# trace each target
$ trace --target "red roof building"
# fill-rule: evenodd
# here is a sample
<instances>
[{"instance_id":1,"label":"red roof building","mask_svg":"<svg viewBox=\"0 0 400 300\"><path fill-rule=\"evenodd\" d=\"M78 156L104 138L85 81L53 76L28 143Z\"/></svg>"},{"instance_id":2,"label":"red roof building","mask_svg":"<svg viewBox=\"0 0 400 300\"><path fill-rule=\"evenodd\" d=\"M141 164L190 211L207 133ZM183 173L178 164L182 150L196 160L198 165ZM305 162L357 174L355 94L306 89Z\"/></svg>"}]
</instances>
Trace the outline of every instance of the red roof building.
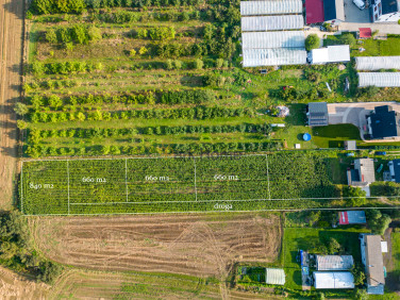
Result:
<instances>
[{"instance_id":1,"label":"red roof building","mask_svg":"<svg viewBox=\"0 0 400 300\"><path fill-rule=\"evenodd\" d=\"M370 38L372 37L372 33L371 28L359 28L359 38Z\"/></svg>"},{"instance_id":2,"label":"red roof building","mask_svg":"<svg viewBox=\"0 0 400 300\"><path fill-rule=\"evenodd\" d=\"M323 4L323 0L306 0L305 9L306 7L306 23L308 24L321 23L325 21L324 10Z\"/></svg>"}]
</instances>

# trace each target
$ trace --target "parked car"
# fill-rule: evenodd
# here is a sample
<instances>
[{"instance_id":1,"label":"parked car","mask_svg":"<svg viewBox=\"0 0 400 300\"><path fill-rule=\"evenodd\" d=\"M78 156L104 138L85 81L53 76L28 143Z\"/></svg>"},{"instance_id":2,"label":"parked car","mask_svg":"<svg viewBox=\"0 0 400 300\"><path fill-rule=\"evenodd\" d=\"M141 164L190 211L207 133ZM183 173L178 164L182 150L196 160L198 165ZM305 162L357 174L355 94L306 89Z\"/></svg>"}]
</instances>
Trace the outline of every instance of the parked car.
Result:
<instances>
[{"instance_id":1,"label":"parked car","mask_svg":"<svg viewBox=\"0 0 400 300\"><path fill-rule=\"evenodd\" d=\"M355 155L353 152L349 152L351 153L346 153L346 155L347 157L351 157Z\"/></svg>"},{"instance_id":2,"label":"parked car","mask_svg":"<svg viewBox=\"0 0 400 300\"><path fill-rule=\"evenodd\" d=\"M361 0L353 0L353 2L360 10L364 10L365 8L365 2Z\"/></svg>"},{"instance_id":3,"label":"parked car","mask_svg":"<svg viewBox=\"0 0 400 300\"><path fill-rule=\"evenodd\" d=\"M386 151L379 151L375 152L375 155L384 156L387 154Z\"/></svg>"}]
</instances>

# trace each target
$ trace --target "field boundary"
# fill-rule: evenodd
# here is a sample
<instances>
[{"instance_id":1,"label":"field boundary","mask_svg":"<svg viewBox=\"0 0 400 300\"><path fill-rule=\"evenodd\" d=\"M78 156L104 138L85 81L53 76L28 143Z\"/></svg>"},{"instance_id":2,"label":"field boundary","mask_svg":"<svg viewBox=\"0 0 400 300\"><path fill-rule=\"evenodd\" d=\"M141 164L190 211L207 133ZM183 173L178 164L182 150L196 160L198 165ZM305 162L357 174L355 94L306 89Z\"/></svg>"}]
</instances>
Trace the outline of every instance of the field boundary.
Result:
<instances>
[{"instance_id":1,"label":"field boundary","mask_svg":"<svg viewBox=\"0 0 400 300\"><path fill-rule=\"evenodd\" d=\"M330 211L353 210L370 210L377 209L381 210L398 209L400 210L400 206L393 206L389 207L349 207L331 208L327 208L289 209L272 209L250 210L225 210L203 211L196 211L174 212L154 212L122 213L105 213L83 214L39 214L29 215L25 214L22 216L29 217L40 217L73 216L97 216L120 215L150 215L173 214L204 214L227 213L241 213L264 212L285 212L308 211Z\"/></svg>"},{"instance_id":2,"label":"field boundary","mask_svg":"<svg viewBox=\"0 0 400 300\"><path fill-rule=\"evenodd\" d=\"M86 207L122 205L124 207L129 207L136 204L139 208L141 205L162 204L182 204L205 203L215 203L216 206L223 204L250 202L258 203L265 202L282 202L291 201L295 202L306 201L343 200L367 198L365 199L398 198L400 196L383 196L361 197L320 197L272 198L271 196L269 172L270 174L269 159L267 154L249 154L247 155L191 156L142 157L118 158L103 158L65 159L31 160L21 160L21 212L24 213L23 170L24 162L41 162L45 161L52 162L66 162L67 188L67 213L55 214L50 213L46 214L33 214L38 216L75 215L102 215L125 214L151 214L178 213L178 212L159 211L157 212L138 212L132 213L126 212L120 213L116 212L108 213L79 214L71 213L71 207L79 208L79 206ZM246 199L222 199L215 199L215 198L199 200L197 188L197 169L196 158L211 159L226 158L239 159L246 157L261 157L265 158L265 172L262 182L267 184L267 195L261 195L266 198ZM165 158L174 159L185 159L189 162L193 158L193 169L194 173L193 182L195 200L161 200L146 201L147 199L143 199L144 201L129 201L129 193L128 160L161 159ZM106 160L117 161L124 162L124 174L121 165L121 184L125 186L125 197L126 201L86 202L85 197L82 202L71 202L70 187L71 189L69 161L104 161ZM206 210L192 211L183 211L179 213L208 213L224 211L237 212L245 212L249 210L233 209L231 204L229 209L218 206L211 211ZM274 209L250 210L248 211L290 211L290 209L278 208ZM394 209L400 206L389 206ZM322 203L320 209L324 209ZM292 209L295 211L303 209ZM124 176L124 184L122 179ZM344 208L349 209L350 207Z\"/></svg>"}]
</instances>

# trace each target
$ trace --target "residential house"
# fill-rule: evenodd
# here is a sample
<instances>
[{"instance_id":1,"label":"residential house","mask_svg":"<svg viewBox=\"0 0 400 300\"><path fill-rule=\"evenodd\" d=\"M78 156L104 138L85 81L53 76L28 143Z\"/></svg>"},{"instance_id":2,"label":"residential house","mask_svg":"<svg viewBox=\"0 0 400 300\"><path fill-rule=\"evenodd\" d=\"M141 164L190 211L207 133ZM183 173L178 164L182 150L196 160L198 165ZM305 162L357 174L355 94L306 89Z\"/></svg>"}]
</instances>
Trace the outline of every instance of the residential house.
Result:
<instances>
[{"instance_id":1,"label":"residential house","mask_svg":"<svg viewBox=\"0 0 400 300\"><path fill-rule=\"evenodd\" d=\"M367 119L368 131L372 139L388 139L393 138L398 136L400 132L400 117L398 113L393 110L391 106L386 105L384 106L375 107L375 109Z\"/></svg>"}]
</instances>

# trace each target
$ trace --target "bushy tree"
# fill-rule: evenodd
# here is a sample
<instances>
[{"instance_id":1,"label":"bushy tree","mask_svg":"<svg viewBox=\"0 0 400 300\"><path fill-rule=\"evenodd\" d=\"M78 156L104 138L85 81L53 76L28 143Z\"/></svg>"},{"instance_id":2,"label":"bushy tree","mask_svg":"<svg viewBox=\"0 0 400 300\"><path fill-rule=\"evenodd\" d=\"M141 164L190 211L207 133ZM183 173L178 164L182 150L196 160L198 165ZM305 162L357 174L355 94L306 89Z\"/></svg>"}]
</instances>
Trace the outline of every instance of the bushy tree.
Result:
<instances>
[{"instance_id":1,"label":"bushy tree","mask_svg":"<svg viewBox=\"0 0 400 300\"><path fill-rule=\"evenodd\" d=\"M386 230L391 222L392 221L390 217L386 214L382 214L379 210L368 210L367 213L368 226L371 228L372 232L376 234L383 235Z\"/></svg>"},{"instance_id":2,"label":"bushy tree","mask_svg":"<svg viewBox=\"0 0 400 300\"><path fill-rule=\"evenodd\" d=\"M349 33L344 33L346 34L342 34L342 36L340 38L340 42L341 44L350 45L348 46L353 47L356 43L356 39L353 34Z\"/></svg>"},{"instance_id":3,"label":"bushy tree","mask_svg":"<svg viewBox=\"0 0 400 300\"><path fill-rule=\"evenodd\" d=\"M317 34L311 34L306 38L305 42L305 46L307 51L312 51L310 50L315 49L319 48L320 44L320 39Z\"/></svg>"},{"instance_id":4,"label":"bushy tree","mask_svg":"<svg viewBox=\"0 0 400 300\"><path fill-rule=\"evenodd\" d=\"M21 116L25 115L29 112L29 108L24 104L20 102L17 102L15 106L14 110L17 114Z\"/></svg>"},{"instance_id":5,"label":"bushy tree","mask_svg":"<svg viewBox=\"0 0 400 300\"><path fill-rule=\"evenodd\" d=\"M352 206L360 206L365 204L366 202L366 192L361 189L361 188L349 186L343 188L343 197L348 199L345 200L348 201L351 205Z\"/></svg>"}]
</instances>

